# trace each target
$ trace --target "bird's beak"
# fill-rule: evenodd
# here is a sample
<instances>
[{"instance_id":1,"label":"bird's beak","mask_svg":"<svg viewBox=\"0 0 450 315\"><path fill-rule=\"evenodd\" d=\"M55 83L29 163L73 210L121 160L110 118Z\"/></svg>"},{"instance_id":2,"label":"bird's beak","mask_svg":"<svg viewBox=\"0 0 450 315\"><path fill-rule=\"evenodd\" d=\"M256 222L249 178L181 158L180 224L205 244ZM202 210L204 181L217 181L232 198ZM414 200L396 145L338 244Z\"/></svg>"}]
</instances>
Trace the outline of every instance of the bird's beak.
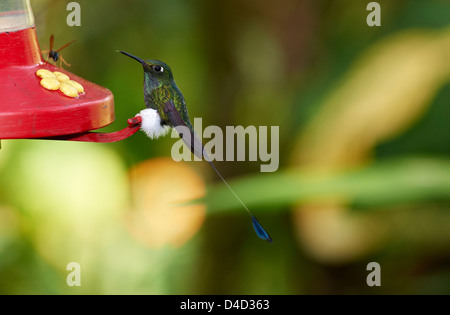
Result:
<instances>
[{"instance_id":1,"label":"bird's beak","mask_svg":"<svg viewBox=\"0 0 450 315\"><path fill-rule=\"evenodd\" d=\"M144 60L137 57L126 52L119 50L116 51L119 52L133 59L134 59L144 65L145 63L145 61Z\"/></svg>"}]
</instances>

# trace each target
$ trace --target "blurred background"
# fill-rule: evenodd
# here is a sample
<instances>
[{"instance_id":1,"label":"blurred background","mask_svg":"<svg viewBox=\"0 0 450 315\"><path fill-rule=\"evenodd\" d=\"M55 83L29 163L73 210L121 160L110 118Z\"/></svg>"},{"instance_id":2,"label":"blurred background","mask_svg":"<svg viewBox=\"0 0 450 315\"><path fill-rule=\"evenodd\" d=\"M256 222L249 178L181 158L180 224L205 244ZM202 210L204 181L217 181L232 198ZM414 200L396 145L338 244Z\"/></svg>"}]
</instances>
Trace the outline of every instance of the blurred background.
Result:
<instances>
[{"instance_id":1,"label":"blurred background","mask_svg":"<svg viewBox=\"0 0 450 315\"><path fill-rule=\"evenodd\" d=\"M118 48L145 59L160 59L170 65L188 106L190 117L203 117L203 126L279 126L280 169L273 173L259 173L260 162L216 162L218 168L271 234L273 245L257 239L246 213L205 162L174 162L169 156L175 140L169 137L150 141L141 131L125 141L111 144L73 143L59 141L3 140L0 152L0 294L450 294L450 1L381 1L381 27L368 27L366 5L371 1L285 0L279 2L254 0L208 1L81 0L81 27L69 27L66 23L68 1L32 0L41 50L48 49L49 36L55 34L55 49L76 38L76 42L61 52L73 73L110 89L114 93L116 121L102 131L114 131L126 127L126 120L144 108L141 65L115 52ZM380 263L382 287L369 287L366 282L368 262ZM67 263L78 262L81 267L81 287L67 287ZM202 199L186 205L179 202Z\"/></svg>"}]
</instances>

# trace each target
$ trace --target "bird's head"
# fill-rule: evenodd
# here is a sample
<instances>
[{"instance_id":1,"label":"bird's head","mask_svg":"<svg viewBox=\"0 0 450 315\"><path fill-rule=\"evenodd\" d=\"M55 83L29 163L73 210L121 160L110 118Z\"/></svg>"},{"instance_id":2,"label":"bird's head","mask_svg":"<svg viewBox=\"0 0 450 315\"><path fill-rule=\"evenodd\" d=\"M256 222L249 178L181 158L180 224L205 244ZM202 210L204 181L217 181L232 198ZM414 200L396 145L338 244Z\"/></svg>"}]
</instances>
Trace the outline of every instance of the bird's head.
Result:
<instances>
[{"instance_id":1,"label":"bird's head","mask_svg":"<svg viewBox=\"0 0 450 315\"><path fill-rule=\"evenodd\" d=\"M123 51L119 50L117 51L139 62L143 66L145 79L149 81L148 83L155 87L162 85L171 83L173 80L173 75L171 70L169 66L165 63L161 61L157 60L144 60L140 58Z\"/></svg>"}]
</instances>

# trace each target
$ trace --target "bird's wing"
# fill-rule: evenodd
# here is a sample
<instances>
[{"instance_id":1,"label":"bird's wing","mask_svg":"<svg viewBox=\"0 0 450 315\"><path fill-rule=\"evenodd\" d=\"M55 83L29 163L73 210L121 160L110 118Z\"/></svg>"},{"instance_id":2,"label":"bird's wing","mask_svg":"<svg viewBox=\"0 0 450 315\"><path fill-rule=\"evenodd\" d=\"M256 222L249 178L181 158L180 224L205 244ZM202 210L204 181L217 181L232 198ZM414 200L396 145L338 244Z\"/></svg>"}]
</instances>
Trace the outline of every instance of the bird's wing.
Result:
<instances>
[{"instance_id":1,"label":"bird's wing","mask_svg":"<svg viewBox=\"0 0 450 315\"><path fill-rule=\"evenodd\" d=\"M204 146L195 134L193 130L187 126L186 122L184 121L171 100L170 100L164 104L164 111L173 126L177 131L184 142L188 147L196 156L209 162L211 166L237 199L243 206L251 217L254 229L260 238L269 241L267 242L272 242L272 239L258 221L252 214L248 208L222 176L213 164L211 159L205 150Z\"/></svg>"},{"instance_id":2,"label":"bird's wing","mask_svg":"<svg viewBox=\"0 0 450 315\"><path fill-rule=\"evenodd\" d=\"M191 151L194 154L201 159L205 158L208 162L210 160L208 155L206 152L202 143L195 134L193 130L189 128L185 121L184 121L171 100L165 103L164 110L168 118L173 126L177 131L184 142L188 147Z\"/></svg>"}]
</instances>

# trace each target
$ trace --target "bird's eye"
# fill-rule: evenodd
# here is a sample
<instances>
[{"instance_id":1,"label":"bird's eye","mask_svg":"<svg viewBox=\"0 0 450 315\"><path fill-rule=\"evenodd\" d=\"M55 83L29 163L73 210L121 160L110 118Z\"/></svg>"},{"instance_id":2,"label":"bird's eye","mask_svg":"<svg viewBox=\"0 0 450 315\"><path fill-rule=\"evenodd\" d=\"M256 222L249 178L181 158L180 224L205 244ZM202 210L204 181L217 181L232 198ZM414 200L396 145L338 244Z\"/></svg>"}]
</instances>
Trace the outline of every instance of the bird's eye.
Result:
<instances>
[{"instance_id":1,"label":"bird's eye","mask_svg":"<svg viewBox=\"0 0 450 315\"><path fill-rule=\"evenodd\" d=\"M163 67L157 65L153 65L155 66L152 66L153 70L158 73L163 73L164 69Z\"/></svg>"}]
</instances>

